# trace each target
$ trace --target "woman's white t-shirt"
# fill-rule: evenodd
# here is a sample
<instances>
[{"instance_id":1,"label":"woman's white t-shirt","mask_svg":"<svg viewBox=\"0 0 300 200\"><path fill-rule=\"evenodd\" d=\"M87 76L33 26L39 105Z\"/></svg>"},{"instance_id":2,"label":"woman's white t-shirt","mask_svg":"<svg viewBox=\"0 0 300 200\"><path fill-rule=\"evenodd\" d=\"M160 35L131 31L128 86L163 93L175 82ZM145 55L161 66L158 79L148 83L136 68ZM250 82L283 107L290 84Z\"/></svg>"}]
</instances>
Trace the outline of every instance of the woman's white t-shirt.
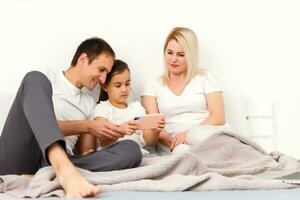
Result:
<instances>
[{"instance_id":1,"label":"woman's white t-shirt","mask_svg":"<svg viewBox=\"0 0 300 200\"><path fill-rule=\"evenodd\" d=\"M159 112L165 115L166 122L165 129L168 134L174 135L180 132L186 131L192 128L193 126L198 125L208 117L209 113L205 96L210 93L215 92L222 91L217 84L215 80L211 74L205 69L204 75L198 75L193 78L186 86L183 92L179 95L174 94L168 87L167 85L163 84L161 78L156 78L155 80L149 81L145 89L142 94L142 96L152 96L157 98L157 101Z\"/></svg>"}]
</instances>

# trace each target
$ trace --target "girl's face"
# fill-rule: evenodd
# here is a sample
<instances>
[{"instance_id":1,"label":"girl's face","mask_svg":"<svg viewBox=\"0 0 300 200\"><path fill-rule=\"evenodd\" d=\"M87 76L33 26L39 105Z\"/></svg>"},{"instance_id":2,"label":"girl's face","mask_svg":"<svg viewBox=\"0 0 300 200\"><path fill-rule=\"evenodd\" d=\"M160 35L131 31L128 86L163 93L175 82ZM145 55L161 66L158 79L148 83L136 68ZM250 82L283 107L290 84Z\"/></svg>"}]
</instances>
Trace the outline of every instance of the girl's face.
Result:
<instances>
[{"instance_id":1,"label":"girl's face","mask_svg":"<svg viewBox=\"0 0 300 200\"><path fill-rule=\"evenodd\" d=\"M165 62L167 66L167 68L170 74L178 75L183 74L187 72L187 66L186 59L184 51L178 43L173 39L169 41L166 49L165 52L164 59L165 57Z\"/></svg>"},{"instance_id":2,"label":"girl's face","mask_svg":"<svg viewBox=\"0 0 300 200\"><path fill-rule=\"evenodd\" d=\"M126 70L121 73L114 75L113 76L108 84L105 88L106 91L108 95L110 102L115 106L120 107L127 106L126 102L129 96L130 92L130 72L127 70Z\"/></svg>"}]
</instances>

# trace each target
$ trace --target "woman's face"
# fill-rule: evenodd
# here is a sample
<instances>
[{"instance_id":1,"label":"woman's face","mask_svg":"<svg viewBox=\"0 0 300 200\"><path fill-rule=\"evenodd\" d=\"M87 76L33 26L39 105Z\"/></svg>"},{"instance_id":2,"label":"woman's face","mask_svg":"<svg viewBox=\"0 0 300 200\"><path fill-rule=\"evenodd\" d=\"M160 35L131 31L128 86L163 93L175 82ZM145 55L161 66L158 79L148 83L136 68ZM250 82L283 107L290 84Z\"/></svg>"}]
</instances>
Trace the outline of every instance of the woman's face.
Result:
<instances>
[{"instance_id":1,"label":"woman's face","mask_svg":"<svg viewBox=\"0 0 300 200\"><path fill-rule=\"evenodd\" d=\"M180 45L173 39L169 41L167 47L165 51L165 55L164 56L166 65L169 72L171 74L177 75L184 74L187 72L187 66L186 59L184 51Z\"/></svg>"}]
</instances>

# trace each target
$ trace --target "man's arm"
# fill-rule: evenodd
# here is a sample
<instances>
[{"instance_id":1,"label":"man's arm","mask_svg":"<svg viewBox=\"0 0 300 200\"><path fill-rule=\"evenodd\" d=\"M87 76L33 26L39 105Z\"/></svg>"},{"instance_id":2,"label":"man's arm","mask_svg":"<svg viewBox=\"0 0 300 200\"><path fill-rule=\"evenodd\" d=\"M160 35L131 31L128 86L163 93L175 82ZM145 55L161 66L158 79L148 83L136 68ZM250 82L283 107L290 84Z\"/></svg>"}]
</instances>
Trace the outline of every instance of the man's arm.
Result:
<instances>
[{"instance_id":1,"label":"man's arm","mask_svg":"<svg viewBox=\"0 0 300 200\"><path fill-rule=\"evenodd\" d=\"M58 121L58 124L60 129L64 135L64 136L77 135L85 134L89 133L89 125L90 121L88 120L72 120L68 121Z\"/></svg>"},{"instance_id":2,"label":"man's arm","mask_svg":"<svg viewBox=\"0 0 300 200\"><path fill-rule=\"evenodd\" d=\"M104 136L115 140L119 138L124 136L125 134L124 130L117 126L113 124L112 123L95 120L71 120L67 121L58 121L58 125L59 125L61 131L63 132L64 136L77 135L86 134L90 134L94 136L99 137Z\"/></svg>"}]
</instances>

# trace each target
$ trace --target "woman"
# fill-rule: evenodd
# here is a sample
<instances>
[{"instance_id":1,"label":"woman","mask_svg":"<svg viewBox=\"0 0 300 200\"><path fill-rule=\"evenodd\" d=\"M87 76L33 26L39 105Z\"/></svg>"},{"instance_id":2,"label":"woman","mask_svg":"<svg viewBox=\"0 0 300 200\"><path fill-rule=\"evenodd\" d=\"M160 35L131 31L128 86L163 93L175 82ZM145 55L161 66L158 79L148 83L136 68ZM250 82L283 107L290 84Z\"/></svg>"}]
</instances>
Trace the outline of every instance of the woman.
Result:
<instances>
[{"instance_id":1,"label":"woman","mask_svg":"<svg viewBox=\"0 0 300 200\"><path fill-rule=\"evenodd\" d=\"M201 136L201 132L197 131L192 131L195 126L200 125L224 125L225 121L223 97L222 92L214 80L211 74L206 70L198 68L198 44L197 37L191 29L177 27L170 32L164 44L164 53L165 71L163 75L147 86L145 90L142 94L142 103L148 113L155 113L160 112L165 115L166 123L165 129L160 133L159 140L163 144L162 149L173 152L181 152L200 141Z\"/></svg>"}]
</instances>

